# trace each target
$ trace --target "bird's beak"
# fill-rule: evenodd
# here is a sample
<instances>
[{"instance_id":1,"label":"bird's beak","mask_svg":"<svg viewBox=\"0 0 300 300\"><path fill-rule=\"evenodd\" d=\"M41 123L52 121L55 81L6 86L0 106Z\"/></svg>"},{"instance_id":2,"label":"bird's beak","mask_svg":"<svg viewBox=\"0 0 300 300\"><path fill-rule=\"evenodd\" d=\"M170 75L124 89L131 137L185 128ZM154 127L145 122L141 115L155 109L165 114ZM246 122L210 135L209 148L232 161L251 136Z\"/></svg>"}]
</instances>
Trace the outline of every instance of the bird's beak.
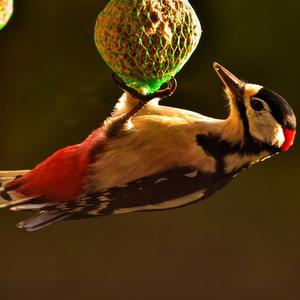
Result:
<instances>
[{"instance_id":1,"label":"bird's beak","mask_svg":"<svg viewBox=\"0 0 300 300\"><path fill-rule=\"evenodd\" d=\"M222 81L225 87L225 88L229 89L232 94L237 98L243 97L244 90L244 86L245 84L225 68L219 64L215 62L213 66L216 72Z\"/></svg>"}]
</instances>

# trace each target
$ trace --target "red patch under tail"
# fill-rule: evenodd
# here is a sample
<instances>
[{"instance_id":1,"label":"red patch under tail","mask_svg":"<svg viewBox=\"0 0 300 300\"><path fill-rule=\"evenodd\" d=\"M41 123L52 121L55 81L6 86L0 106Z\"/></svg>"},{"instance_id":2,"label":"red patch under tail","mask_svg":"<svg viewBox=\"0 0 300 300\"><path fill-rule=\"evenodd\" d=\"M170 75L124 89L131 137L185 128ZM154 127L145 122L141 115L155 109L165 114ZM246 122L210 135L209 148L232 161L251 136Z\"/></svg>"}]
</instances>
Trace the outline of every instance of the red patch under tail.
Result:
<instances>
[{"instance_id":1,"label":"red patch under tail","mask_svg":"<svg viewBox=\"0 0 300 300\"><path fill-rule=\"evenodd\" d=\"M85 183L84 180L90 165L95 159L95 155L103 151L106 144L106 138L102 129L98 129L91 134L83 143L64 148L56 152L25 175L10 182L7 186L28 197L29 196L37 195L45 197L48 201L60 202L73 200L83 192Z\"/></svg>"}]
</instances>

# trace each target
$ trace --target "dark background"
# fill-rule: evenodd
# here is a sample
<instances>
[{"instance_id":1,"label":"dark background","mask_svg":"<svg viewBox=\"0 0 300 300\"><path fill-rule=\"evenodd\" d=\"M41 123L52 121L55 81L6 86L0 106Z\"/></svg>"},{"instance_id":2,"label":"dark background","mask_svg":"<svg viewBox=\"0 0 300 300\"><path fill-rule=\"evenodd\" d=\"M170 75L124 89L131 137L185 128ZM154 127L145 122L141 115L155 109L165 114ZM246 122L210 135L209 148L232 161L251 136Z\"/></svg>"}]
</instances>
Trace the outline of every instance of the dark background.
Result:
<instances>
[{"instance_id":1,"label":"dark background","mask_svg":"<svg viewBox=\"0 0 300 300\"><path fill-rule=\"evenodd\" d=\"M299 215L299 159L297 141L294 148L243 173L219 194L204 202L181 209L163 212L130 214L83 221L60 223L35 233L15 229L15 223L28 215L1 210L0 243L0 300L31 299L146 299L252 299L300 299L299 282L300 268ZM24 169L32 167L60 147L79 142L108 115L121 92L111 80L111 72L98 54L93 42L93 29L97 14L107 1L94 0L52 1L28 0L15 2L15 12L9 24L0 33L0 140L0 169ZM219 82L212 68L213 60L222 63L243 79L270 87L284 96L298 113L300 108L298 96L299 92L300 53L299 18L300 2L295 0L276 1L272 0L209 0L203 1L191 1L201 21L204 32L199 46L192 58L177 77L179 82L178 92L166 104L191 109L213 117L226 117L226 105Z\"/></svg>"}]
</instances>

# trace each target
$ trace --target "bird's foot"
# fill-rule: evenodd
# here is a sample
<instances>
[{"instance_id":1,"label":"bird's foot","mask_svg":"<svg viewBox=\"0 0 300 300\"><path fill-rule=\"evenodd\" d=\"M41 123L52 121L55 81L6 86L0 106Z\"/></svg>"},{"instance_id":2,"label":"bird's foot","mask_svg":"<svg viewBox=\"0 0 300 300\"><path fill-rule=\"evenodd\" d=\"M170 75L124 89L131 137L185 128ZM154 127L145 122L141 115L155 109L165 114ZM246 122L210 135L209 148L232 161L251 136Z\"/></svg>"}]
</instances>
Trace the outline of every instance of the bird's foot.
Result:
<instances>
[{"instance_id":1,"label":"bird's foot","mask_svg":"<svg viewBox=\"0 0 300 300\"><path fill-rule=\"evenodd\" d=\"M150 94L149 95L145 95L139 92L135 89L129 86L125 83L121 77L120 77L115 73L113 73L113 79L116 84L124 91L128 92L131 96L141 101L142 102L146 103L156 98L162 99L170 97L176 90L177 88L177 82L175 78L176 77L172 77L170 81L167 82L168 87L166 88Z\"/></svg>"},{"instance_id":2,"label":"bird's foot","mask_svg":"<svg viewBox=\"0 0 300 300\"><path fill-rule=\"evenodd\" d=\"M122 116L110 119L110 125L106 127L108 129L106 133L109 137L115 136L121 131L131 118L137 113L150 101L157 98L162 99L170 97L176 90L177 86L177 81L173 76L169 82L167 82L168 86L167 88L158 91L151 94L147 95L142 94L133 88L129 86L115 73L113 73L113 79L118 86L124 91L128 92L135 99L139 100L137 104L129 111Z\"/></svg>"}]
</instances>

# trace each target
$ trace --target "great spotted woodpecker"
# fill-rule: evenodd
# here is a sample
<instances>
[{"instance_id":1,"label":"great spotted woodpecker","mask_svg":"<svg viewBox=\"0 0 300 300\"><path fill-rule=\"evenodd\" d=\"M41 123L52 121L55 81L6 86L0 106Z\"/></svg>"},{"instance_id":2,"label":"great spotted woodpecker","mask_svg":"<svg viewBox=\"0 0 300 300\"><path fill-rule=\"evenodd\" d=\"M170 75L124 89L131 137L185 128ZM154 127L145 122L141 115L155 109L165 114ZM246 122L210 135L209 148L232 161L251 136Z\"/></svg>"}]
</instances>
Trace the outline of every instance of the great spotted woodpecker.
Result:
<instances>
[{"instance_id":1,"label":"great spotted woodpecker","mask_svg":"<svg viewBox=\"0 0 300 300\"><path fill-rule=\"evenodd\" d=\"M158 105L160 98L171 94L176 87L174 78L170 88L151 97L143 96L118 81L125 91L111 116L82 143L62 149L55 153L30 171L2 172L0 206L16 211L38 210L38 214L29 219L18 224L18 227L33 231L60 220L86 218L90 217L141 211L169 209L186 205L205 199L221 189L242 170L279 152L286 151L292 146L296 132L296 118L289 104L279 95L267 88L258 85L250 84L240 80L219 64L215 63L214 68L223 83L229 103L230 111L228 118L224 120L210 118L191 111Z\"/></svg>"}]
</instances>

